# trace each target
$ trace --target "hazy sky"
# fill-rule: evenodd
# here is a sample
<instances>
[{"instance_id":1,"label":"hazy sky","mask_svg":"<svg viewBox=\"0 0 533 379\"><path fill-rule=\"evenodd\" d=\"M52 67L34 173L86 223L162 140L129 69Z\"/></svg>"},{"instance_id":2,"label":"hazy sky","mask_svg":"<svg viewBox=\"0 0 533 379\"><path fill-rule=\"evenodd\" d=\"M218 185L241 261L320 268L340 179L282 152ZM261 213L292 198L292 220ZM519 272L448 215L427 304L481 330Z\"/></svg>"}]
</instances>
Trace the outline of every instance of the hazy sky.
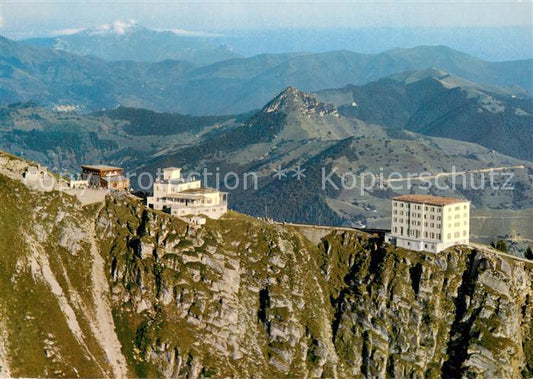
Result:
<instances>
[{"instance_id":1,"label":"hazy sky","mask_svg":"<svg viewBox=\"0 0 533 379\"><path fill-rule=\"evenodd\" d=\"M448 27L483 26L533 26L533 0L513 1L365 1L331 1L327 2L307 1L115 1L28 1L0 0L1 12L1 34L14 38L49 34L57 30L83 28L112 23L118 19L134 19L146 26L154 28L175 28L199 31L208 31L234 29L259 29L284 27L307 28L351 27L410 27L425 26Z\"/></svg>"}]
</instances>

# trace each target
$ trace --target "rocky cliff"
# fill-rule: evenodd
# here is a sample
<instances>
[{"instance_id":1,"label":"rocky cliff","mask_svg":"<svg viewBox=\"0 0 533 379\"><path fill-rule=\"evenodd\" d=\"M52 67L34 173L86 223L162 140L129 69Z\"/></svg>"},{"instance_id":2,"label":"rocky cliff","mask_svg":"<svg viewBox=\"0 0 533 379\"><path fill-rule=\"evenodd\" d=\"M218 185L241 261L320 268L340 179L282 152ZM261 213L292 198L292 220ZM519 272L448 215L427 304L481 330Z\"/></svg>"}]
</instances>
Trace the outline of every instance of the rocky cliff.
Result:
<instances>
[{"instance_id":1,"label":"rocky cliff","mask_svg":"<svg viewBox=\"0 0 533 379\"><path fill-rule=\"evenodd\" d=\"M5 376L94 377L228 377L419 378L458 377L516 378L533 376L533 265L485 251L457 247L436 255L412 252L383 245L377 236L360 232L331 231L313 242L293 227L270 224L233 212L198 229L160 212L148 210L132 197L109 196L104 203L83 206L73 197L57 191L41 192L30 189L18 180L17 173L0 176L0 331L0 373Z\"/></svg>"}]
</instances>

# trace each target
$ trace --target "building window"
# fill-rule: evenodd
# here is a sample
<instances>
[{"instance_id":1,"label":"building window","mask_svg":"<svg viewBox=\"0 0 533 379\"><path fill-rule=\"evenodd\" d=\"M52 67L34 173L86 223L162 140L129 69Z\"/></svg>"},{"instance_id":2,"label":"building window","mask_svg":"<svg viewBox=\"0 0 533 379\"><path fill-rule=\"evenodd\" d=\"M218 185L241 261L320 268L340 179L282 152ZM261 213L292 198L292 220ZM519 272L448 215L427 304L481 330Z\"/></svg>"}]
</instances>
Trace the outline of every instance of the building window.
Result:
<instances>
[{"instance_id":1,"label":"building window","mask_svg":"<svg viewBox=\"0 0 533 379\"><path fill-rule=\"evenodd\" d=\"M467 232L465 231L463 231L463 236L466 236Z\"/></svg>"},{"instance_id":2,"label":"building window","mask_svg":"<svg viewBox=\"0 0 533 379\"><path fill-rule=\"evenodd\" d=\"M451 233L448 233L447 235L447 239L451 239Z\"/></svg>"}]
</instances>

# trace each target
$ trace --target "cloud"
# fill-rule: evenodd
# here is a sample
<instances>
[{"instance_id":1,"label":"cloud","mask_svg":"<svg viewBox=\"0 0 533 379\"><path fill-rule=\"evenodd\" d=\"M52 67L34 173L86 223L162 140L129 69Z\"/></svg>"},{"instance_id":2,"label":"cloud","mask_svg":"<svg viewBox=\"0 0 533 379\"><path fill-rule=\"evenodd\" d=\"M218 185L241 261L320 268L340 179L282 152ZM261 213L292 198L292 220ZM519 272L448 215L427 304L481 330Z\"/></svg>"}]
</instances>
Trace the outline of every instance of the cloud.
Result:
<instances>
[{"instance_id":1,"label":"cloud","mask_svg":"<svg viewBox=\"0 0 533 379\"><path fill-rule=\"evenodd\" d=\"M69 35L75 34L85 30L85 28L64 28L66 29L61 29L52 31L51 34L52 35L54 36Z\"/></svg>"},{"instance_id":2,"label":"cloud","mask_svg":"<svg viewBox=\"0 0 533 379\"><path fill-rule=\"evenodd\" d=\"M110 24L101 24L91 28L87 31L92 35L109 34L113 34L122 35L126 33L130 29L138 24L137 20L133 19L119 19Z\"/></svg>"},{"instance_id":3,"label":"cloud","mask_svg":"<svg viewBox=\"0 0 533 379\"><path fill-rule=\"evenodd\" d=\"M112 29L115 33L120 35L125 34L126 31L137 24L137 21L133 19L129 19L129 20L115 20L112 26Z\"/></svg>"},{"instance_id":4,"label":"cloud","mask_svg":"<svg viewBox=\"0 0 533 379\"><path fill-rule=\"evenodd\" d=\"M151 30L160 31L166 31L171 32L177 35L183 36L200 37L222 37L226 35L222 34L202 31L194 31L177 28L156 28L158 29L153 29Z\"/></svg>"}]
</instances>

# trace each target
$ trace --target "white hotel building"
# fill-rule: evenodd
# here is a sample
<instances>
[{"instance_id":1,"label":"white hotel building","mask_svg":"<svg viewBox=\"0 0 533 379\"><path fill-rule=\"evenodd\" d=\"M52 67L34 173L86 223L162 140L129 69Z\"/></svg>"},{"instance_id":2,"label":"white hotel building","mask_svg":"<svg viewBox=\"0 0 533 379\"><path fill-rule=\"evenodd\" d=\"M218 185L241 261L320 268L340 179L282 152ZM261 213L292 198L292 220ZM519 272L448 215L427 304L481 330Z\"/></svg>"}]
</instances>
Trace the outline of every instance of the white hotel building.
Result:
<instances>
[{"instance_id":1,"label":"white hotel building","mask_svg":"<svg viewBox=\"0 0 533 379\"><path fill-rule=\"evenodd\" d=\"M392 213L391 232L385 235L385 241L407 249L419 251L439 252L453 245L464 245L469 243L470 213L470 200L424 195L412 195L395 196L392 200Z\"/></svg>"},{"instance_id":2,"label":"white hotel building","mask_svg":"<svg viewBox=\"0 0 533 379\"><path fill-rule=\"evenodd\" d=\"M189 216L204 215L214 219L217 219L227 212L227 193L209 188L201 188L201 180L181 178L181 168L172 167L162 169L163 173L163 179L156 180L154 184L153 196L147 197L147 206L153 209L162 210L179 217Z\"/></svg>"}]
</instances>

